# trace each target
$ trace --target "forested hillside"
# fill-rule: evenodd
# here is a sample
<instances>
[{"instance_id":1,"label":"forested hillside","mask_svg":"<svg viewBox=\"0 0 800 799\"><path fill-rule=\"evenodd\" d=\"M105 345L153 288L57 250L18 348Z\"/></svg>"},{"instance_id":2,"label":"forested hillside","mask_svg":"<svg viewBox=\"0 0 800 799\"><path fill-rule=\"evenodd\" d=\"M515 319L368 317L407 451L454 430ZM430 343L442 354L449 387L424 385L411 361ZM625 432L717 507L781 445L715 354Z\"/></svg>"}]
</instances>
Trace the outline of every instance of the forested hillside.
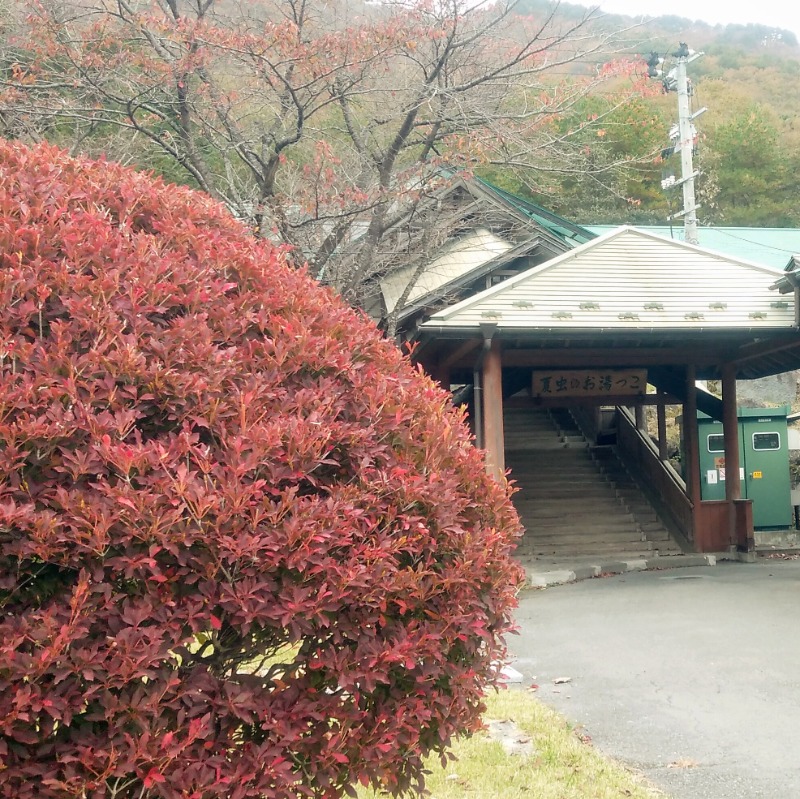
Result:
<instances>
[{"instance_id":1,"label":"forested hillside","mask_svg":"<svg viewBox=\"0 0 800 799\"><path fill-rule=\"evenodd\" d=\"M793 32L760 25L711 25L674 16L660 16L640 24L637 51L645 57L654 52L665 58L664 71L675 61L670 56L681 41L705 55L689 64L689 74L693 84L692 107L709 109L697 121L698 136L694 165L702 171L697 183L700 223L707 225L790 227L800 226L800 207L796 200L800 153L800 47ZM680 190L661 191L661 178L680 172L679 156L642 163L620 180L618 175L605 183L595 175L553 176L553 180L535 187L522 180L508 179L507 187L527 193L552 209L582 223L661 223L681 206ZM662 92L629 105L603 128L602 142L591 141L596 158L608 158L616 153L633 152L645 141L669 147L668 130L677 119L677 100L674 92ZM599 24L620 29L638 22L633 19L609 14ZM553 4L536 0L523 0L518 9L527 13L539 13ZM582 12L582 6L561 3L559 13L569 17Z\"/></svg>"},{"instance_id":2,"label":"forested hillside","mask_svg":"<svg viewBox=\"0 0 800 799\"><path fill-rule=\"evenodd\" d=\"M663 192L661 178L680 169L677 156L663 157L677 113L676 96L648 77L644 59L655 51L668 71L679 41L707 54L690 65L693 108L709 107L699 120L696 159L701 224L800 226L793 176L800 170L800 48L792 33L762 26L711 26L667 15L647 22L597 13L581 6L530 0L479 6L465 0L395 4L350 1L261 0L243 5L225 0L119 0L0 0L0 137L29 141L48 139L71 150L130 163L208 192L262 234L302 251L313 273L359 304L379 276L400 259L412 263L453 233L435 198L450 174L473 171L580 223L661 223L681 205L677 190Z\"/></svg>"},{"instance_id":3,"label":"forested hillside","mask_svg":"<svg viewBox=\"0 0 800 799\"><path fill-rule=\"evenodd\" d=\"M74 152L105 156L160 173L165 179L197 187L225 205L257 234L299 251L313 275L332 286L355 305L368 306L381 276L399 266L425 268L429 252L460 231L460 215L443 201L453 177L483 169L498 170L502 179L520 176L534 188L558 174L594 175L607 182L643 159L652 160L650 142L610 155L591 145L606 135L605 126L625 117L627 106L652 91L632 50L633 31L602 25L590 8L570 17L553 11L520 17L513 1L479 5L469 0L380 3L349 0L120 0L0 0L0 136L26 141L49 140Z\"/></svg>"}]
</instances>

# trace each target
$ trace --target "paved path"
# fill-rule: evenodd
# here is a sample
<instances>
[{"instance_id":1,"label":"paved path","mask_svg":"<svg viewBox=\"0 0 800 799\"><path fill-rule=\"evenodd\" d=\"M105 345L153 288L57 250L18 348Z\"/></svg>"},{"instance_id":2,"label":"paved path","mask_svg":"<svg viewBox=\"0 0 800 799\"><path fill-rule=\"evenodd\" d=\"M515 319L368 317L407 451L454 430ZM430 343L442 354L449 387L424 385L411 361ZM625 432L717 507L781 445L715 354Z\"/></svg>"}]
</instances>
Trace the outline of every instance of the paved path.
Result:
<instances>
[{"instance_id":1,"label":"paved path","mask_svg":"<svg viewBox=\"0 0 800 799\"><path fill-rule=\"evenodd\" d=\"M510 639L514 667L524 674L523 685L539 683L538 697L581 726L599 749L640 770L674 799L790 799L800 796L800 561L761 560L754 564L720 563L716 566L668 571L635 572L523 593L517 617L521 634ZM569 684L552 684L558 677L571 677Z\"/></svg>"}]
</instances>

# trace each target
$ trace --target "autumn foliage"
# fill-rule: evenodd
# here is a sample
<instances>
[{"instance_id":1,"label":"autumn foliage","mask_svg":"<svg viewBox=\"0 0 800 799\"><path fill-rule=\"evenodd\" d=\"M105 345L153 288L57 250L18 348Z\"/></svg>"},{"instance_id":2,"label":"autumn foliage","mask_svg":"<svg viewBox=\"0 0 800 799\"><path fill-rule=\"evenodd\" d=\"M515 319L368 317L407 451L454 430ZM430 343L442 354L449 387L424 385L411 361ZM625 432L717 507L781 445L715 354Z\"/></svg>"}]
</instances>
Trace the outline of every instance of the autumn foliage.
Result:
<instances>
[{"instance_id":1,"label":"autumn foliage","mask_svg":"<svg viewBox=\"0 0 800 799\"><path fill-rule=\"evenodd\" d=\"M609 127L608 114L642 92L643 61L616 58L639 47L639 37L609 26L595 7L564 12L545 3L408 0L387 3L346 0L135 0L2 0L0 18L0 135L48 140L87 154L109 153L205 191L264 236L302 250L312 273L361 307L374 308L375 281L437 247L460 226L438 207L451 174L494 166L529 191L551 193L560 180L583 175L594 193L622 167L628 176L631 157L652 160L651 147L634 134L625 139L635 147L621 159L606 155L616 136L592 137L588 132ZM595 120L575 116L588 92L594 96ZM621 179L603 197L630 196ZM386 309L385 330L398 322Z\"/></svg>"},{"instance_id":2,"label":"autumn foliage","mask_svg":"<svg viewBox=\"0 0 800 799\"><path fill-rule=\"evenodd\" d=\"M210 199L110 163L77 161L48 145L30 149L0 141L0 794L4 799L102 797L193 799L340 795L358 781L398 791L420 783L422 754L443 751L452 735L477 728L483 690L494 681L519 575L508 555L519 525L504 488L489 479L460 419L435 384L414 370L372 325L287 263L286 253L254 239Z\"/></svg>"}]
</instances>

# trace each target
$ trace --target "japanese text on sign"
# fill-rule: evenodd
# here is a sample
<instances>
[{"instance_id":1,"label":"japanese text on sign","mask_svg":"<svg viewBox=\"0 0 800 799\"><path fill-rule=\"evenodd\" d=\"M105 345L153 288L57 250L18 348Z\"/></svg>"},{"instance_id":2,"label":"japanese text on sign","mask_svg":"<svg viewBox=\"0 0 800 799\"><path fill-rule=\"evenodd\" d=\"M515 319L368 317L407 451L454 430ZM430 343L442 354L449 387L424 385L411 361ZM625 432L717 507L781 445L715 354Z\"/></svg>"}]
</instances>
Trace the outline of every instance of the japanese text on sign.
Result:
<instances>
[{"instance_id":1,"label":"japanese text on sign","mask_svg":"<svg viewBox=\"0 0 800 799\"><path fill-rule=\"evenodd\" d=\"M537 397L573 397L635 395L645 394L647 385L646 370L562 370L558 371L533 371L533 395Z\"/></svg>"}]
</instances>

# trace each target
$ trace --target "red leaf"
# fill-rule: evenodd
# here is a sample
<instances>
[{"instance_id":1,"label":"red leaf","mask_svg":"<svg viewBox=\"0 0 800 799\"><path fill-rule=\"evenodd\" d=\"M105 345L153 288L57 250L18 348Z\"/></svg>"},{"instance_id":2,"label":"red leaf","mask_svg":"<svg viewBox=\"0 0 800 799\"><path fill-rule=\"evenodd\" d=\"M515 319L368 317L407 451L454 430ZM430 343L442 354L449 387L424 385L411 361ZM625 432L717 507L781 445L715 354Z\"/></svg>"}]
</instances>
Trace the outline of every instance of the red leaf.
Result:
<instances>
[{"instance_id":1,"label":"red leaf","mask_svg":"<svg viewBox=\"0 0 800 799\"><path fill-rule=\"evenodd\" d=\"M166 780L156 767L152 767L143 780L143 784L145 788L149 788L158 783L164 783Z\"/></svg>"},{"instance_id":2,"label":"red leaf","mask_svg":"<svg viewBox=\"0 0 800 799\"><path fill-rule=\"evenodd\" d=\"M460 732L477 729L482 695L496 680L521 574L509 556L520 526L505 485L487 475L481 454L472 447L463 413L366 320L286 261L286 253L253 234L207 197L108 162L79 161L46 143L33 148L0 139L0 353L0 529L12 529L14 568L0 575L6 635L0 637L7 748L0 747L4 793L25 799L58 799L90 785L110 764L122 774L139 774L138 793L268 796L333 789L345 774L410 787L424 774L424 757ZM92 741L52 732L88 713ZM197 28L186 21L166 31L178 47ZM240 54L262 50L226 37L220 50ZM136 51L135 73L145 76L146 44ZM297 759L308 765L309 785L298 785ZM326 155L312 171L323 177L332 160ZM245 725L263 725L264 735L243 735ZM202 38L223 36L209 19ZM116 37L112 57L125 53L125 38ZM91 46L107 44L99 22Z\"/></svg>"}]
</instances>

